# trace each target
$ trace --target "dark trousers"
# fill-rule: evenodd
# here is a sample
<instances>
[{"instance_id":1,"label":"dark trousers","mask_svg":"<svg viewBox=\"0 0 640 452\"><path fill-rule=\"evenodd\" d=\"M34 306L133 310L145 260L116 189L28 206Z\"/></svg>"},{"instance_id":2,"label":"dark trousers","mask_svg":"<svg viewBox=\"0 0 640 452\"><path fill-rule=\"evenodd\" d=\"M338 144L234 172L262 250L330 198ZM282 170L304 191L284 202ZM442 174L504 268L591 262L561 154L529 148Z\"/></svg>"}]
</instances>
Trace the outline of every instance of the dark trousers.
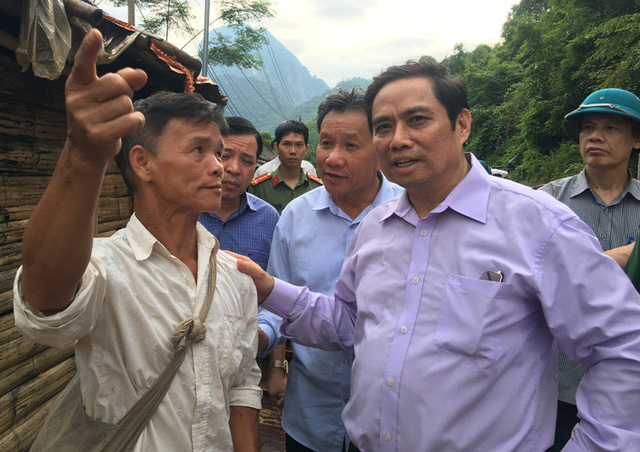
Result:
<instances>
[{"instance_id":1,"label":"dark trousers","mask_svg":"<svg viewBox=\"0 0 640 452\"><path fill-rule=\"evenodd\" d=\"M286 433L286 452L315 452L314 450L307 447L298 442Z\"/></svg>"},{"instance_id":2,"label":"dark trousers","mask_svg":"<svg viewBox=\"0 0 640 452\"><path fill-rule=\"evenodd\" d=\"M286 433L286 452L316 452L311 449L301 444ZM343 447L343 451L352 452L361 452L353 444L349 444L348 450L344 445Z\"/></svg>"},{"instance_id":3,"label":"dark trousers","mask_svg":"<svg viewBox=\"0 0 640 452\"><path fill-rule=\"evenodd\" d=\"M572 430L579 421L577 414L577 407L571 404L559 401L558 402L558 409L556 427L555 437L553 446L546 451L549 452L560 452L570 439Z\"/></svg>"}]
</instances>

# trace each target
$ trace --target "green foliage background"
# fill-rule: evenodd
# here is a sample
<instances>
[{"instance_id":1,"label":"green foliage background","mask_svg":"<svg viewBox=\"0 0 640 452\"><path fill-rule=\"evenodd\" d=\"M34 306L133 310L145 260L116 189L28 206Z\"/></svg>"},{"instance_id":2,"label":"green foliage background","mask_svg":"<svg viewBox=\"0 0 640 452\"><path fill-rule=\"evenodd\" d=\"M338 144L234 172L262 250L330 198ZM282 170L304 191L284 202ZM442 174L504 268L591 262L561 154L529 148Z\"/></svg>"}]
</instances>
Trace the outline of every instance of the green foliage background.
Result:
<instances>
[{"instance_id":1,"label":"green foliage background","mask_svg":"<svg viewBox=\"0 0 640 452\"><path fill-rule=\"evenodd\" d=\"M481 45L468 52L461 45L455 46L453 54L443 60L444 64L467 84L472 115L472 130L467 149L494 167L503 165L510 161L510 178L532 186L577 173L582 167L578 147L565 136L561 126L564 115L576 108L587 95L600 88L619 87L640 94L640 0L522 0L512 11L503 27L502 42L493 47Z\"/></svg>"}]
</instances>

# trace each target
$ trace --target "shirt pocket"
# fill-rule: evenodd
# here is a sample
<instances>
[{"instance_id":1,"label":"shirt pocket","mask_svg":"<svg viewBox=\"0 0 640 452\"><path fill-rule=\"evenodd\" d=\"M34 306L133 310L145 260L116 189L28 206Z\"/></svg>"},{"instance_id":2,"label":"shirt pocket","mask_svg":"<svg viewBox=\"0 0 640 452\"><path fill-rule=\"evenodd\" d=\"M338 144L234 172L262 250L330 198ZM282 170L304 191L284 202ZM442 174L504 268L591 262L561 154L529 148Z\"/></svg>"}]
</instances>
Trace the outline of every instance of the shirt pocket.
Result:
<instances>
[{"instance_id":1,"label":"shirt pocket","mask_svg":"<svg viewBox=\"0 0 640 452\"><path fill-rule=\"evenodd\" d=\"M233 378L238 372L246 347L246 340L245 336L247 325L247 321L244 317L228 314L224 314L222 324L220 341L218 343L218 351L220 371L222 378L229 379Z\"/></svg>"},{"instance_id":2,"label":"shirt pocket","mask_svg":"<svg viewBox=\"0 0 640 452\"><path fill-rule=\"evenodd\" d=\"M503 309L504 300L513 296L516 290L512 285L502 282L495 282L466 277L447 273L445 280L441 304L434 339L436 348L442 351L492 361L499 359L502 354L502 342L501 338L504 326L500 319L505 313Z\"/></svg>"}]
</instances>

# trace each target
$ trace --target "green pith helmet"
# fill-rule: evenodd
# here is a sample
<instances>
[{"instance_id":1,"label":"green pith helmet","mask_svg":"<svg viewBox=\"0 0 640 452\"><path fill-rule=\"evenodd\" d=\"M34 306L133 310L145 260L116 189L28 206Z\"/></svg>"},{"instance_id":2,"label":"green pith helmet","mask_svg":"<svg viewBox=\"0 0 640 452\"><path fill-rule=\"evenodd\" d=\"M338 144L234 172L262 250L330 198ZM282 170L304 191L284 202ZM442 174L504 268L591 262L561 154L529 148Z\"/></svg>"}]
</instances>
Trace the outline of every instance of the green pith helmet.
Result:
<instances>
[{"instance_id":1,"label":"green pith helmet","mask_svg":"<svg viewBox=\"0 0 640 452\"><path fill-rule=\"evenodd\" d=\"M608 88L606 89L598 90L586 97L582 104L575 110L566 115L563 122L563 127L566 133L571 139L577 143L579 142L579 134L582 121L584 114L615 114L623 116L633 121L640 123L640 99L632 93L625 90L614 88Z\"/></svg>"}]
</instances>

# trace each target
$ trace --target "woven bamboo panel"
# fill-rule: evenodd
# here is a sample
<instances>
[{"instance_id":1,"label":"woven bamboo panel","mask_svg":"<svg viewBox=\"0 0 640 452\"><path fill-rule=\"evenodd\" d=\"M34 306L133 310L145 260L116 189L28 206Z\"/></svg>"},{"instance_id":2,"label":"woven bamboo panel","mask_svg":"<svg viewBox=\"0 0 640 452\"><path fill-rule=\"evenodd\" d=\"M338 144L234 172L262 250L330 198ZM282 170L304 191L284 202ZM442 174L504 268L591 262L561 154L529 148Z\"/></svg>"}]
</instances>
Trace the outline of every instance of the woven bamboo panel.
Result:
<instances>
[{"instance_id":1,"label":"woven bamboo panel","mask_svg":"<svg viewBox=\"0 0 640 452\"><path fill-rule=\"evenodd\" d=\"M21 239L31 214L42 196L55 167L66 137L66 115L64 107L64 80L48 81L34 77L29 71L22 73L12 56L0 51L0 114L0 451L17 451L28 450L40 429L57 393L66 385L75 372L73 343L59 350L39 345L23 337L15 328L13 312L13 281L21 260ZM132 212L131 198L114 162L107 169L99 203L97 232L99 236L108 236L125 226Z\"/></svg>"}]
</instances>

